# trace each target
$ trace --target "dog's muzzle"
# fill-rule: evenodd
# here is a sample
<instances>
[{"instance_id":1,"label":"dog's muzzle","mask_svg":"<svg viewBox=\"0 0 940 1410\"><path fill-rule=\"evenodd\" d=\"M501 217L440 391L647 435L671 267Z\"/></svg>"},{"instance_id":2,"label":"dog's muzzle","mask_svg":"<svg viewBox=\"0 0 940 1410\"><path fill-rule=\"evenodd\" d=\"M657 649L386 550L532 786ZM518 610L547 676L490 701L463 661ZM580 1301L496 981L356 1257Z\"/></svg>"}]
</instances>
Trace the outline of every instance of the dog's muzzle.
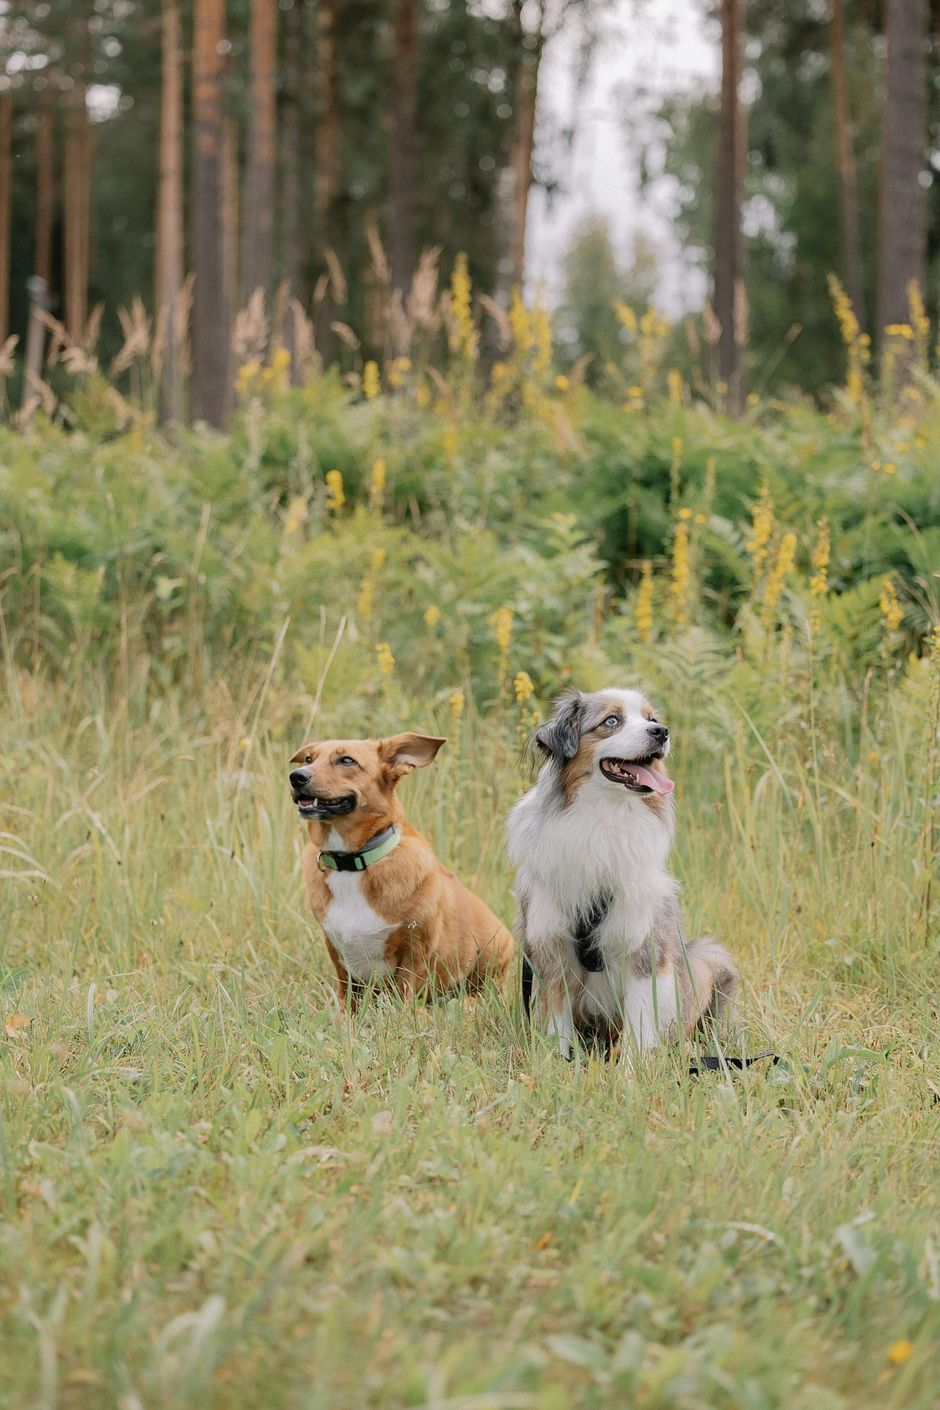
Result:
<instances>
[{"instance_id":1,"label":"dog's muzzle","mask_svg":"<svg viewBox=\"0 0 940 1410\"><path fill-rule=\"evenodd\" d=\"M303 769L296 769L289 776L292 798L298 809L300 816L305 819L327 819L345 815L354 810L357 804L356 794L348 794L331 797L316 794L312 788L309 773Z\"/></svg>"}]
</instances>

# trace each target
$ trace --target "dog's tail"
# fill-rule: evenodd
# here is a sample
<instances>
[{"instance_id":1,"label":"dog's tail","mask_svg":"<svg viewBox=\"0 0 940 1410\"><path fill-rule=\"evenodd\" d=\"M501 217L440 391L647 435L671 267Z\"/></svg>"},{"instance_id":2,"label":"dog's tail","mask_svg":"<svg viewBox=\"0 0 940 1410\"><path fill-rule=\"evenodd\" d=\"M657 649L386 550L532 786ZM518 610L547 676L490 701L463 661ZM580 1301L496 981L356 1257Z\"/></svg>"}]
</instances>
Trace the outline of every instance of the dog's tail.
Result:
<instances>
[{"instance_id":1,"label":"dog's tail","mask_svg":"<svg viewBox=\"0 0 940 1410\"><path fill-rule=\"evenodd\" d=\"M731 956L725 947L711 937L705 936L690 942L687 947L687 962L693 990L692 1009L687 1027L691 1029L711 1019L717 1020L733 1005L738 979L737 969Z\"/></svg>"}]
</instances>

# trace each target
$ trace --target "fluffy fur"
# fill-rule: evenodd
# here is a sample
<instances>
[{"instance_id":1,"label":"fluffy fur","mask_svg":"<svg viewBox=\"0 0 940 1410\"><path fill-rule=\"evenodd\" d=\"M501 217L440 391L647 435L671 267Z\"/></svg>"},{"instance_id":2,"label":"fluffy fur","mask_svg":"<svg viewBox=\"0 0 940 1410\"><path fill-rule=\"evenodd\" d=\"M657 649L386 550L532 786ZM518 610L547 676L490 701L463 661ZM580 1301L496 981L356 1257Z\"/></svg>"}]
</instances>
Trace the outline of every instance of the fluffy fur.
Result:
<instances>
[{"instance_id":1,"label":"fluffy fur","mask_svg":"<svg viewBox=\"0 0 940 1410\"><path fill-rule=\"evenodd\" d=\"M293 756L290 779L292 796L306 822L309 839L302 862L309 905L322 928L339 983L339 995L354 1007L366 985L391 985L407 998L419 991L444 990L463 984L475 989L488 977L503 983L513 953L513 939L505 925L437 859L428 841L406 822L396 789L402 776L431 763L445 740L410 732L378 740L334 740L307 744ZM322 850L356 852L394 823L402 833L394 850L363 872L323 870L317 861Z\"/></svg>"},{"instance_id":2,"label":"fluffy fur","mask_svg":"<svg viewBox=\"0 0 940 1410\"><path fill-rule=\"evenodd\" d=\"M737 971L726 949L710 938L684 942L676 882L667 865L675 828L673 789L664 762L669 750L669 734L640 692L613 688L590 694L574 692L560 700L551 721L537 730L533 740L544 761L535 787L514 807L508 822L509 855L516 869L522 947L540 980L549 1007L548 1026L567 1056L577 1035L609 1041L625 1038L624 1051L650 1048L662 1037L692 1029L708 1016L716 1016L733 993ZM600 896L609 906L593 937L598 968L583 967L575 938Z\"/></svg>"}]
</instances>

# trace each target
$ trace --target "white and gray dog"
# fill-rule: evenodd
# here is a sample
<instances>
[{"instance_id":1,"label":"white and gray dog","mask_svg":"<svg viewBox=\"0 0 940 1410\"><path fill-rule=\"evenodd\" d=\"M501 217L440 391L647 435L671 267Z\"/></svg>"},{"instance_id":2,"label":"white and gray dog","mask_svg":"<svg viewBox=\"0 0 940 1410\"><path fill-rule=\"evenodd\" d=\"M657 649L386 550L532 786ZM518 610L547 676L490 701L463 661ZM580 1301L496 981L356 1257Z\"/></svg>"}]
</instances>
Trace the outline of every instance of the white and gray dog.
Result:
<instances>
[{"instance_id":1,"label":"white and gray dog","mask_svg":"<svg viewBox=\"0 0 940 1410\"><path fill-rule=\"evenodd\" d=\"M707 1018L716 1017L732 997L737 975L728 950L711 938L684 941L677 882L666 867L675 829L674 785L663 762L669 751L669 732L639 691L614 688L592 693L570 692L560 700L550 721L535 732L534 743L544 760L536 785L513 809L508 820L509 857L517 869L519 920L524 957L535 971L548 1006L548 1029L568 1057L576 1036L610 1045L623 1038L622 1055L654 1046L660 1038L691 1030Z\"/></svg>"}]
</instances>

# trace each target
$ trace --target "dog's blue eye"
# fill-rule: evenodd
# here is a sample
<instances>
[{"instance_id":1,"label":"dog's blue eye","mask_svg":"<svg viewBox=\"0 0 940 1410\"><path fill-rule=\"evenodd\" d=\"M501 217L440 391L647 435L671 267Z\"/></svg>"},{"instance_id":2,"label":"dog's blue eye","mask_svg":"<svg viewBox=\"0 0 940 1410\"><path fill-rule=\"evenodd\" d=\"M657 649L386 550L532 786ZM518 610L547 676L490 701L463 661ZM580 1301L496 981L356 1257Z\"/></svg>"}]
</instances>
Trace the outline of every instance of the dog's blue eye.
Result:
<instances>
[{"instance_id":1,"label":"dog's blue eye","mask_svg":"<svg viewBox=\"0 0 940 1410\"><path fill-rule=\"evenodd\" d=\"M350 766L358 767L356 760L349 756L341 756L337 761L338 764L343 765L352 765Z\"/></svg>"},{"instance_id":2,"label":"dog's blue eye","mask_svg":"<svg viewBox=\"0 0 940 1410\"><path fill-rule=\"evenodd\" d=\"M615 715L610 715L603 722L606 727L613 728L618 727L621 722L619 717Z\"/></svg>"}]
</instances>

